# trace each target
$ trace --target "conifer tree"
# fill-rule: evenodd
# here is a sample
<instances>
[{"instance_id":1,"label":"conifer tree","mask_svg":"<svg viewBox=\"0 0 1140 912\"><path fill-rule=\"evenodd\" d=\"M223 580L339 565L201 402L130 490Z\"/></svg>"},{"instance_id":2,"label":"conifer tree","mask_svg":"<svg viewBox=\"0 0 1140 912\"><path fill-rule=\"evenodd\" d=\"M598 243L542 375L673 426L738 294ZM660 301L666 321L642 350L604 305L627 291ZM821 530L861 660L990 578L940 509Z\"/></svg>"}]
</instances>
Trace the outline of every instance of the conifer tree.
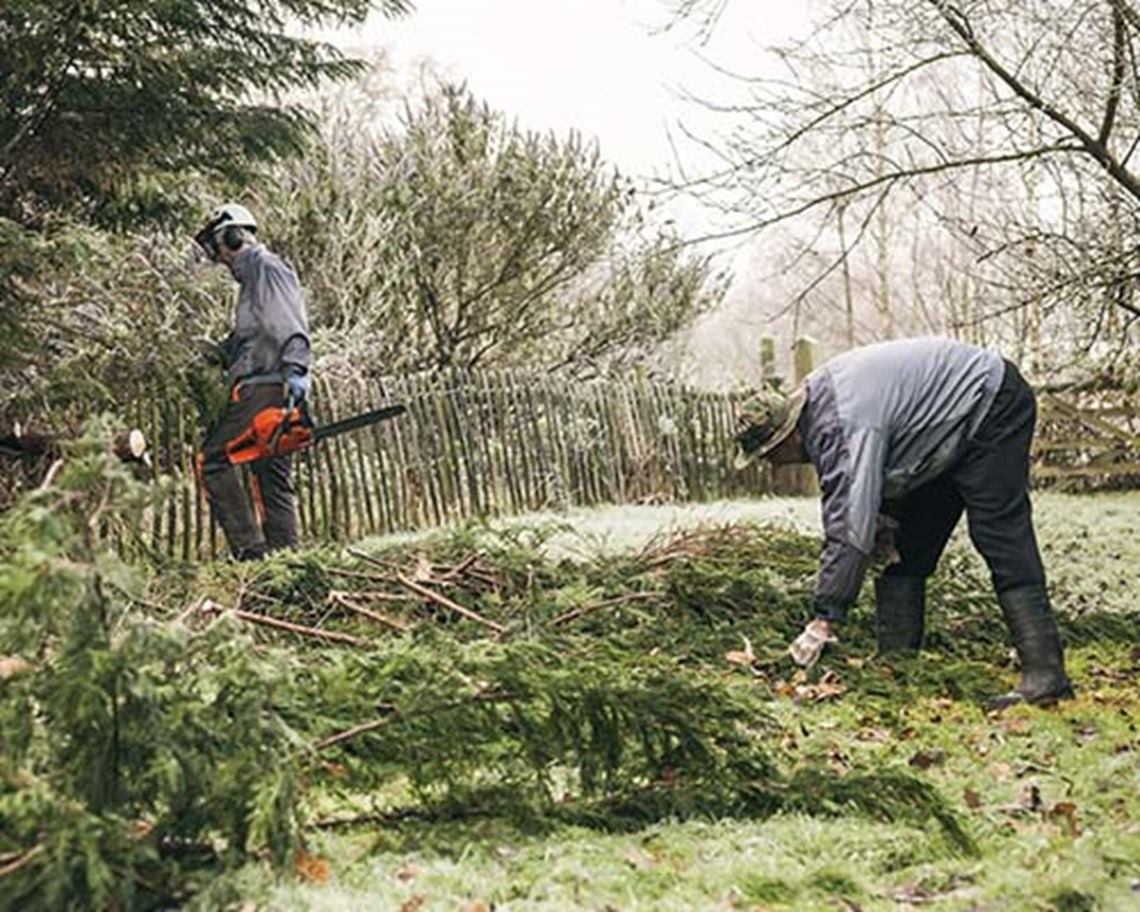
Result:
<instances>
[{"instance_id":1,"label":"conifer tree","mask_svg":"<svg viewBox=\"0 0 1140 912\"><path fill-rule=\"evenodd\" d=\"M237 177L249 163L298 150L312 121L304 108L283 99L283 93L355 75L363 64L345 57L329 44L298 35L298 28L361 22L373 8L393 17L409 10L411 0L8 0L0 6L0 215L27 226L37 224L49 210L62 208L106 223L129 224L165 211L173 179L195 169Z\"/></svg>"}]
</instances>

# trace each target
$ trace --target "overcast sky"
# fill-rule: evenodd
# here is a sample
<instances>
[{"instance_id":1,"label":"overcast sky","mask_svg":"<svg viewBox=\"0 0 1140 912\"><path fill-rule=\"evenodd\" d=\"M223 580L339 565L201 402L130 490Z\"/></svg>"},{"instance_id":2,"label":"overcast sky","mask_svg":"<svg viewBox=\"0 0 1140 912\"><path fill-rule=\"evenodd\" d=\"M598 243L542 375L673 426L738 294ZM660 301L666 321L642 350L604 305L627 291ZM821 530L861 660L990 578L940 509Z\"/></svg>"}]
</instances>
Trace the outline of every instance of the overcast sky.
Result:
<instances>
[{"instance_id":1,"label":"overcast sky","mask_svg":"<svg viewBox=\"0 0 1140 912\"><path fill-rule=\"evenodd\" d=\"M779 2L732 1L707 45L700 47L691 28L661 32L670 15L666 0L420 0L413 15L394 22L375 17L363 29L335 33L335 42L352 49L387 48L396 67L408 73L420 59L430 58L449 76L466 79L473 92L530 129L577 130L599 141L603 155L630 175L645 175L669 165L667 126L699 116L676 97L679 87L709 97L725 91L724 79L715 75L699 58L697 51L736 71L753 72L766 66L764 47L804 31L806 0Z\"/></svg>"}]
</instances>

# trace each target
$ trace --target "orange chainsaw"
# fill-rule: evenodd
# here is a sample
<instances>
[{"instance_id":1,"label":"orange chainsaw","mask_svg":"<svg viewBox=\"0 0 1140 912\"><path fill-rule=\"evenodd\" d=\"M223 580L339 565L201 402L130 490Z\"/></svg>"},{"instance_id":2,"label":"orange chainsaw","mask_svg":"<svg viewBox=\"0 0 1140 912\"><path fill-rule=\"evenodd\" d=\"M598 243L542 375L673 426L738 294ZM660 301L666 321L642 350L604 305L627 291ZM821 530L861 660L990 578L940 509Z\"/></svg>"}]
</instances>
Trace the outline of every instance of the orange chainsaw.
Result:
<instances>
[{"instance_id":1,"label":"orange chainsaw","mask_svg":"<svg viewBox=\"0 0 1140 912\"><path fill-rule=\"evenodd\" d=\"M282 407L269 407L258 412L245 432L227 442L225 448L230 463L236 465L290 454L311 447L325 439L396 417L406 411L406 405L399 403L393 404L322 426L316 426L304 407L294 407L291 399Z\"/></svg>"}]
</instances>

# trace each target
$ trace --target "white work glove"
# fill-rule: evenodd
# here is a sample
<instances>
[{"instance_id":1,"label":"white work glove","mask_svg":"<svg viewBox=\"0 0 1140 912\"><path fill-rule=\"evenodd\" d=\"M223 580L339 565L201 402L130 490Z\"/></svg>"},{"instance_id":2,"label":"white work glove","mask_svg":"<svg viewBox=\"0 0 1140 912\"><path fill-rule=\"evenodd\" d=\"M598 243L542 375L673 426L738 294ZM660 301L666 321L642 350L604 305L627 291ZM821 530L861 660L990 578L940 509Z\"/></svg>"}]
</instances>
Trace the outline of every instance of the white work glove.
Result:
<instances>
[{"instance_id":1,"label":"white work glove","mask_svg":"<svg viewBox=\"0 0 1140 912\"><path fill-rule=\"evenodd\" d=\"M827 644L837 642L836 637L832 634L829 621L816 619L807 624L802 632L791 644L788 651L794 662L801 667L809 667L816 662Z\"/></svg>"}]
</instances>

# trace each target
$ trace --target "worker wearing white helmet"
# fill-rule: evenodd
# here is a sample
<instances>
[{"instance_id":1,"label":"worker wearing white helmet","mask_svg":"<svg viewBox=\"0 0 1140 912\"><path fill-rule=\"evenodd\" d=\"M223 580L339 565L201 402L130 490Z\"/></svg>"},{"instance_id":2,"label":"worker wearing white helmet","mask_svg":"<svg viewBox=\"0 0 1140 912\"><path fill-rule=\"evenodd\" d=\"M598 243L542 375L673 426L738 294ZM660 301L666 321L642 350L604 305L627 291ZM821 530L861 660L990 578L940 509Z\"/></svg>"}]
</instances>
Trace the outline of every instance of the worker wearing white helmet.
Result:
<instances>
[{"instance_id":1,"label":"worker wearing white helmet","mask_svg":"<svg viewBox=\"0 0 1140 912\"><path fill-rule=\"evenodd\" d=\"M258 222L246 206L229 202L214 211L194 239L214 262L227 265L239 285L233 332L217 347L231 390L225 410L208 433L202 449L202 476L215 514L236 559L255 559L276 548L296 546L299 536L296 498L291 479L291 457L285 456L253 462L250 480L252 504L237 470L227 458L226 445L248 430L254 415L266 408L281 407L288 399L300 406L309 394L310 344L304 294L293 267L257 241Z\"/></svg>"}]
</instances>

